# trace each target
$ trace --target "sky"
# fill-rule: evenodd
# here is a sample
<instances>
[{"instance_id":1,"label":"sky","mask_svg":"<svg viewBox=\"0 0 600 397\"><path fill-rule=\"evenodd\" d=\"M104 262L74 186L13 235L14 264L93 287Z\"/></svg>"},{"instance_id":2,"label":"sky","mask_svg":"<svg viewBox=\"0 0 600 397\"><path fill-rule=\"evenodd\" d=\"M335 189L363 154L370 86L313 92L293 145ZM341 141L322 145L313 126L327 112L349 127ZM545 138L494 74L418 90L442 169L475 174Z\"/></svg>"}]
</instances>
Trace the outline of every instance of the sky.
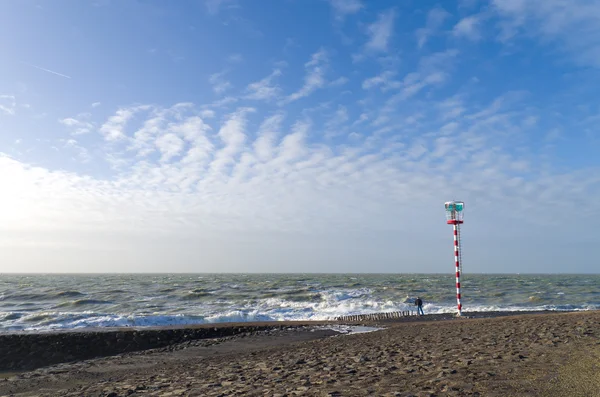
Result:
<instances>
[{"instance_id":1,"label":"sky","mask_svg":"<svg viewBox=\"0 0 600 397\"><path fill-rule=\"evenodd\" d=\"M444 201L465 201L465 222L462 228L464 273L590 273L599 271L600 171L600 3L589 0L461 0L457 1L275 0L89 0L0 0L0 272L430 272L454 274L452 227L445 223Z\"/></svg>"}]
</instances>

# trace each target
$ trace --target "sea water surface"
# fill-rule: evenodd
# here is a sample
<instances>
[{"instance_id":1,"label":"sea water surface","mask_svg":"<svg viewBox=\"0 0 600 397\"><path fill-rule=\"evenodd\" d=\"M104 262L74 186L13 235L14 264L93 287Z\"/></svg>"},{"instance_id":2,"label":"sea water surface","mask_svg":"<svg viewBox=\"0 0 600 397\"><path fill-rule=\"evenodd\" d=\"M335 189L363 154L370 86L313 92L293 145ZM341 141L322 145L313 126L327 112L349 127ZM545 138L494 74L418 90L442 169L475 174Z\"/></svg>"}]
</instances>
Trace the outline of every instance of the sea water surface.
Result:
<instances>
[{"instance_id":1,"label":"sea water surface","mask_svg":"<svg viewBox=\"0 0 600 397\"><path fill-rule=\"evenodd\" d=\"M344 315L395 311L415 309L405 298L419 296L423 297L425 313L443 313L456 311L454 275L412 274L178 274L32 275L0 274L0 332L95 327L171 325L249 321L325 320ZM600 309L600 275L465 275L462 280L464 311L578 310Z\"/></svg>"}]
</instances>

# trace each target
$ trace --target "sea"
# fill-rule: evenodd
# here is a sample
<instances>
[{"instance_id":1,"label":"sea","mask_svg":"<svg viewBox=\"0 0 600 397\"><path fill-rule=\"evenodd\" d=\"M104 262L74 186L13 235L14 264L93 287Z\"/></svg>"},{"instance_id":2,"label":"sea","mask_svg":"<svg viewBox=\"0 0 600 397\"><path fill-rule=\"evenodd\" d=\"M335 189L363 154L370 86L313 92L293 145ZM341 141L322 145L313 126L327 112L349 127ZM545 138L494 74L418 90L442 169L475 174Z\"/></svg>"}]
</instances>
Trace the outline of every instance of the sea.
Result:
<instances>
[{"instance_id":1,"label":"sea","mask_svg":"<svg viewBox=\"0 0 600 397\"><path fill-rule=\"evenodd\" d=\"M105 327L138 327L231 322L303 320L327 320L346 315L414 310L413 299L419 295L423 300L425 314L456 312L455 278L453 274L92 274L0 274L0 333L20 331L43 331ZM462 296L464 311L526 311L535 310L576 311L600 309L600 275L493 275L473 274L462 277Z\"/></svg>"}]
</instances>

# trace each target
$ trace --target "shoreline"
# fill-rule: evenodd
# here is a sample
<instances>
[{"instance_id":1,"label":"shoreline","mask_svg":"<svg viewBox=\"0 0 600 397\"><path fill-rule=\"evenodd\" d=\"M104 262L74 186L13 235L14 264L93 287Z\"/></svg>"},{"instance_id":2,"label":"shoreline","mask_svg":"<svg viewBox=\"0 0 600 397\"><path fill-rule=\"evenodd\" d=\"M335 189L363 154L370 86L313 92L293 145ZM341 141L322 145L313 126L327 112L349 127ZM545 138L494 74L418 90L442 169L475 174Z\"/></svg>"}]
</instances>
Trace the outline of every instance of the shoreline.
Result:
<instances>
[{"instance_id":1,"label":"shoreline","mask_svg":"<svg viewBox=\"0 0 600 397\"><path fill-rule=\"evenodd\" d=\"M20 331L0 334L0 373L26 371L53 365L95 358L115 356L121 354L161 348L186 342L236 336L244 334L253 334L270 330L299 329L310 329L339 326L374 326L386 328L402 324L456 321L508 317L554 315L578 312L552 311L529 311L523 312L499 311L497 312L463 312L463 317L457 317L453 314L427 314L423 316L410 316L391 319L370 319L366 318L355 321L291 321L223 323L143 327L87 328L37 332L33 331ZM600 311L588 311L591 313Z\"/></svg>"},{"instance_id":2,"label":"shoreline","mask_svg":"<svg viewBox=\"0 0 600 397\"><path fill-rule=\"evenodd\" d=\"M159 325L144 326L94 327L63 328L45 329L33 329L0 331L0 338L9 335L28 335L87 332L112 332L126 330L172 330L206 328L225 328L232 327L280 325L299 326L329 324L339 324L385 322L404 322L449 320L458 318L453 312L447 313L433 313L420 316L413 314L390 319L386 319L381 316L388 312L344 316L338 316L334 319L324 320L295 320L261 321L241 321L187 324ZM509 310L487 311L463 311L462 318L488 318L537 314L588 312L600 311L600 309L572 310ZM354 321L344 319L350 317L359 317L362 319ZM367 316L380 316L375 320L370 320Z\"/></svg>"}]
</instances>

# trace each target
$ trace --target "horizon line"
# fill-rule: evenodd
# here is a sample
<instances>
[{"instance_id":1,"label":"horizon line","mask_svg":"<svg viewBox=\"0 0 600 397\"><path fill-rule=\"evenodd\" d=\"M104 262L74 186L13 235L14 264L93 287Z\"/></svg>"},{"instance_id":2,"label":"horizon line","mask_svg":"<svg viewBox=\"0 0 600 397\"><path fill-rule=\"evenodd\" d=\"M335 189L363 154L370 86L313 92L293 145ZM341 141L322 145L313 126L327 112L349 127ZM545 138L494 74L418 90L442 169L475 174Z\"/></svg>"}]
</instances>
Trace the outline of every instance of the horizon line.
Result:
<instances>
[{"instance_id":1,"label":"horizon line","mask_svg":"<svg viewBox=\"0 0 600 397\"><path fill-rule=\"evenodd\" d=\"M314 275L408 275L447 275L454 276L454 272L425 272L421 273L415 272L9 272L4 272L0 271L0 275L4 274L17 275L193 275L197 274L212 275ZM471 272L467 273L461 273L461 276L476 275L600 275L600 272L580 272L576 273L562 272L552 272L548 273L532 272Z\"/></svg>"}]
</instances>

